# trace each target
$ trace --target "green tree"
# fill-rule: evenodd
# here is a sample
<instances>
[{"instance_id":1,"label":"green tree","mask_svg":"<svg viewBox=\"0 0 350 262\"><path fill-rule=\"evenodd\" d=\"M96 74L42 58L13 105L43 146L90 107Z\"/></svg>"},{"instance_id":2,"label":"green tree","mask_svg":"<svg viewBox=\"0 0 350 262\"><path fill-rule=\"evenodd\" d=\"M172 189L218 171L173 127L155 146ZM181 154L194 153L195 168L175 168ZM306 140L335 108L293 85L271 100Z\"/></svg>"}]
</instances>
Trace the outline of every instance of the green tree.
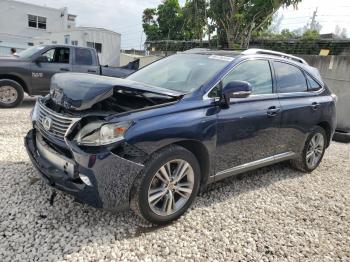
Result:
<instances>
[{"instance_id":1,"label":"green tree","mask_svg":"<svg viewBox=\"0 0 350 262\"><path fill-rule=\"evenodd\" d=\"M184 18L183 11L179 4L178 0L166 0L156 8L152 9L149 8L144 10L143 15L143 28L146 35L148 41L157 40L180 40L184 39L184 27L185 23Z\"/></svg>"},{"instance_id":2,"label":"green tree","mask_svg":"<svg viewBox=\"0 0 350 262\"><path fill-rule=\"evenodd\" d=\"M187 33L187 35L192 35L192 38L194 38L202 41L208 22L207 15L207 9L208 5L206 1L207 0L186 0L185 7L184 5L183 12L185 20L185 33Z\"/></svg>"},{"instance_id":3,"label":"green tree","mask_svg":"<svg viewBox=\"0 0 350 262\"><path fill-rule=\"evenodd\" d=\"M142 17L143 23L143 28L146 35L148 41L157 40L159 36L159 27L155 17L157 14L157 10L155 9L147 8L149 9L145 9L143 13L143 19Z\"/></svg>"},{"instance_id":4,"label":"green tree","mask_svg":"<svg viewBox=\"0 0 350 262\"><path fill-rule=\"evenodd\" d=\"M184 39L183 28L184 30L184 18L182 10L179 4L178 0L166 0L158 6L157 11L158 16L157 20L159 27L160 36L162 39L175 40L180 40Z\"/></svg>"},{"instance_id":5,"label":"green tree","mask_svg":"<svg viewBox=\"0 0 350 262\"><path fill-rule=\"evenodd\" d=\"M252 33L255 31L263 30L265 28L271 23L273 14L282 6L288 6L292 5L295 6L302 0L224 0L210 0L210 16L215 21L217 28L219 28L225 32L227 42L229 48L234 48L238 43L242 49L248 46Z\"/></svg>"},{"instance_id":6,"label":"green tree","mask_svg":"<svg viewBox=\"0 0 350 262\"><path fill-rule=\"evenodd\" d=\"M304 41L309 41L318 40L320 37L320 35L318 31L317 30L309 29L305 31L302 35L300 39Z\"/></svg>"}]
</instances>

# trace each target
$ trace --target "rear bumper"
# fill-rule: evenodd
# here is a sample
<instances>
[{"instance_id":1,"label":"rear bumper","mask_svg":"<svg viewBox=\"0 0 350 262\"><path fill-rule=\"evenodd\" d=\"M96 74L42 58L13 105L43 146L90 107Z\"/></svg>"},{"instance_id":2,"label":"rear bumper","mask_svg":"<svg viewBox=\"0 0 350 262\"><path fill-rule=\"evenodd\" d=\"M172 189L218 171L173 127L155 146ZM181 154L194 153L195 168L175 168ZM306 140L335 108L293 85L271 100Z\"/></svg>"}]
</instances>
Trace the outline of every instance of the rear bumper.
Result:
<instances>
[{"instance_id":1,"label":"rear bumper","mask_svg":"<svg viewBox=\"0 0 350 262\"><path fill-rule=\"evenodd\" d=\"M95 154L87 153L77 149L72 150L73 155L72 159L66 157L51 148L40 138L40 134L37 135L36 130L34 129L29 132L25 138L25 146L29 156L33 164L39 172L44 181L49 185L73 196L80 201L88 204L94 207L112 210L118 210L127 208L129 204L130 193L134 180L144 166L130 161L113 154L109 151L100 151ZM87 177L90 183L84 182L79 174Z\"/></svg>"}]
</instances>

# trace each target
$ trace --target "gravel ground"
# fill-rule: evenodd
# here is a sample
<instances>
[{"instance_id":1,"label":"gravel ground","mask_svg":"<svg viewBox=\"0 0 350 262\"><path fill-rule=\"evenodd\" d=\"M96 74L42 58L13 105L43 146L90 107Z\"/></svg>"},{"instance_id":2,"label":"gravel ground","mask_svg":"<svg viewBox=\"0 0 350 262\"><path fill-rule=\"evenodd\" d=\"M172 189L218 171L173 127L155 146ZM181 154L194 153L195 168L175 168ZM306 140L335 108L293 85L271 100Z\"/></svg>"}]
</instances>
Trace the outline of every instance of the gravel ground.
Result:
<instances>
[{"instance_id":1,"label":"gravel ground","mask_svg":"<svg viewBox=\"0 0 350 262\"><path fill-rule=\"evenodd\" d=\"M29 112L34 102L28 98L20 108L9 110L1 109L0 120L0 245L0 261L76 261L165 260L180 261L184 260L203 261L209 260L308 261L350 261L350 145L333 143L327 152L321 166L311 174L304 174L290 169L288 165L282 164L242 175L216 184L207 192L200 195L191 210L177 222L165 227L151 227L130 212L115 214L99 210L74 202L72 198L59 192L54 205L50 206L48 200L51 190L36 179L37 174L30 163L23 145L23 137L30 127Z\"/></svg>"}]
</instances>

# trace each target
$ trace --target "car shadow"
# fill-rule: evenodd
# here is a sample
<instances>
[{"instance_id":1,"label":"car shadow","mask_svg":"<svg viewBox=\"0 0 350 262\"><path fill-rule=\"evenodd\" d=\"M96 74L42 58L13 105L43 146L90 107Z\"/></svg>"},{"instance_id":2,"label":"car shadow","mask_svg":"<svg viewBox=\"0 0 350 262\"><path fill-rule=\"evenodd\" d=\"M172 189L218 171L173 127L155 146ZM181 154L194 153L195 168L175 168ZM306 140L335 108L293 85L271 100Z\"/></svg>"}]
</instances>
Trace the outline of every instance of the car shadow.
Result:
<instances>
[{"instance_id":1,"label":"car shadow","mask_svg":"<svg viewBox=\"0 0 350 262\"><path fill-rule=\"evenodd\" d=\"M73 197L57 191L57 196L52 206L49 200L53 189L43 183L30 162L23 161L21 162L0 162L0 178L3 182L8 184L0 194L0 203L5 203L2 198L6 197L6 206L0 207L3 211L0 217L0 224L6 222L8 231L11 235L3 234L0 238L10 243L15 243L16 239L11 238L22 230L18 227L24 216L30 222L26 234L33 236L40 234L48 235L45 241L45 245L55 245L55 236L64 235L67 245L63 251L53 250L58 257L78 252L85 246L95 243L113 243L127 239L136 238L142 235L164 230L164 226L154 226L144 221L128 210L121 212L113 212L96 209L74 201ZM293 170L283 163L277 165L242 174L210 185L205 191L199 194L198 199L194 204L193 209L211 206L249 191L265 187L282 180L298 178L304 174ZM181 219L174 223L181 223ZM37 243L33 237L33 242Z\"/></svg>"},{"instance_id":2,"label":"car shadow","mask_svg":"<svg viewBox=\"0 0 350 262\"><path fill-rule=\"evenodd\" d=\"M26 96L21 104L22 105L20 105L16 108L30 108L34 107L35 103L37 99L36 97L32 97Z\"/></svg>"}]
</instances>

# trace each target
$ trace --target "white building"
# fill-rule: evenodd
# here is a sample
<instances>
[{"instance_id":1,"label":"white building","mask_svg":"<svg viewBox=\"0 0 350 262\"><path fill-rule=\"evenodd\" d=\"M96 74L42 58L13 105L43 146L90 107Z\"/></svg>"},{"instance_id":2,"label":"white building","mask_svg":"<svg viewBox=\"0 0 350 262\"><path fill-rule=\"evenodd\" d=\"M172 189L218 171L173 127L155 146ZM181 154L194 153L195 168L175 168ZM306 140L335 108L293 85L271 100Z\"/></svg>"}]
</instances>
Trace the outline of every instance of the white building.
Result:
<instances>
[{"instance_id":1,"label":"white building","mask_svg":"<svg viewBox=\"0 0 350 262\"><path fill-rule=\"evenodd\" d=\"M82 27L76 27L67 30L56 32L49 33L40 37L34 38L34 44L66 44L77 45L87 47L93 47L98 51L99 58L101 65L120 66L121 34L112 31L100 28Z\"/></svg>"},{"instance_id":2,"label":"white building","mask_svg":"<svg viewBox=\"0 0 350 262\"><path fill-rule=\"evenodd\" d=\"M102 65L119 66L121 38L120 34L104 29L96 28L76 27L76 15L69 14L66 7L59 9L11 0L0 0L0 55L10 54L10 49L13 47L20 51L25 49L32 45L41 43L50 44L69 44L83 46L95 47L98 52Z\"/></svg>"}]
</instances>

